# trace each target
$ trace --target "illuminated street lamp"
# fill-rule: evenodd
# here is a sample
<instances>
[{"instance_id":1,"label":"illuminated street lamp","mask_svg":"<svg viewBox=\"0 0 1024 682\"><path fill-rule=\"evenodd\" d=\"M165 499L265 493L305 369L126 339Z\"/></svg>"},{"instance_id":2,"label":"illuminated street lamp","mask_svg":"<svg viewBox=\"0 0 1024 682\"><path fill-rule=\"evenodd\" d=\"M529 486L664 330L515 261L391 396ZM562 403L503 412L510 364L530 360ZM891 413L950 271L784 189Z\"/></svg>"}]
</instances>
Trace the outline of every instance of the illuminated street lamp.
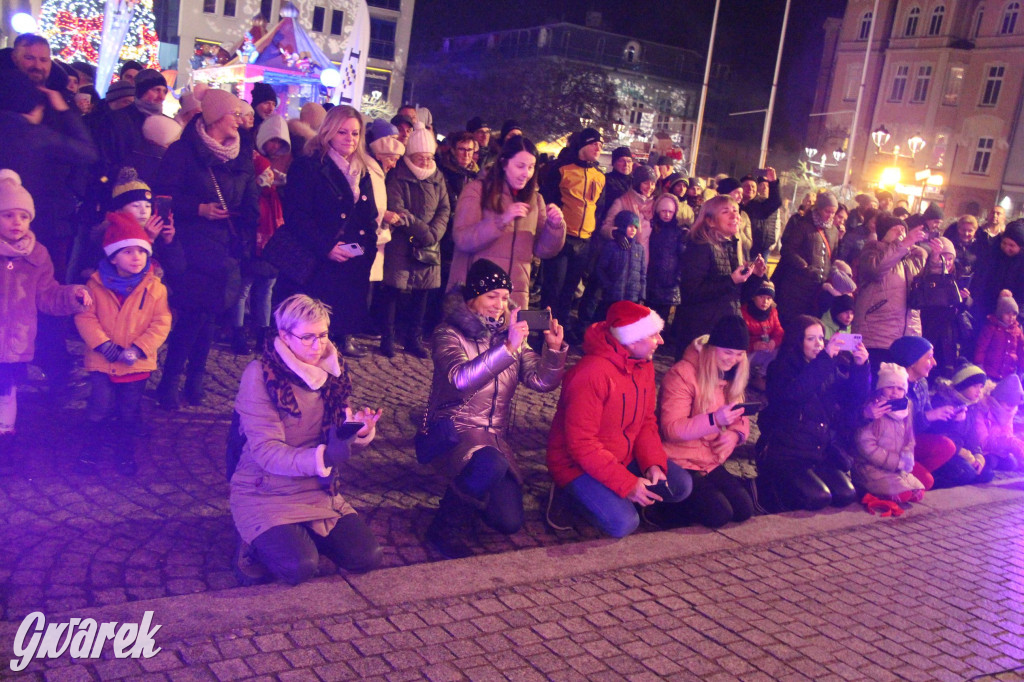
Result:
<instances>
[{"instance_id":1,"label":"illuminated street lamp","mask_svg":"<svg viewBox=\"0 0 1024 682\"><path fill-rule=\"evenodd\" d=\"M845 159L846 155L845 151L839 149L835 149L832 154L837 164L841 163Z\"/></svg>"},{"instance_id":2,"label":"illuminated street lamp","mask_svg":"<svg viewBox=\"0 0 1024 682\"><path fill-rule=\"evenodd\" d=\"M804 151L807 157L813 161L818 153L818 149L811 147L806 147Z\"/></svg>"},{"instance_id":3,"label":"illuminated street lamp","mask_svg":"<svg viewBox=\"0 0 1024 682\"><path fill-rule=\"evenodd\" d=\"M882 125L871 133L871 138L877 149L879 150L889 142L891 135L884 125Z\"/></svg>"},{"instance_id":4,"label":"illuminated street lamp","mask_svg":"<svg viewBox=\"0 0 1024 682\"><path fill-rule=\"evenodd\" d=\"M881 154L890 154L897 158L901 158L914 159L918 153L922 151L926 145L925 139L918 133L907 140L907 144L911 152L910 156L900 153L900 145L896 145L893 151L889 152L881 150L891 139L891 135L884 125L882 125L871 133L871 138L876 147L876 153Z\"/></svg>"},{"instance_id":5,"label":"illuminated street lamp","mask_svg":"<svg viewBox=\"0 0 1024 682\"><path fill-rule=\"evenodd\" d=\"M901 169L897 167L888 167L883 170L880 179L880 185L884 187L894 187L901 181L902 177Z\"/></svg>"},{"instance_id":6,"label":"illuminated street lamp","mask_svg":"<svg viewBox=\"0 0 1024 682\"><path fill-rule=\"evenodd\" d=\"M908 145L911 151L911 159L924 148L926 143L923 137L922 138L919 132L908 140Z\"/></svg>"}]
</instances>

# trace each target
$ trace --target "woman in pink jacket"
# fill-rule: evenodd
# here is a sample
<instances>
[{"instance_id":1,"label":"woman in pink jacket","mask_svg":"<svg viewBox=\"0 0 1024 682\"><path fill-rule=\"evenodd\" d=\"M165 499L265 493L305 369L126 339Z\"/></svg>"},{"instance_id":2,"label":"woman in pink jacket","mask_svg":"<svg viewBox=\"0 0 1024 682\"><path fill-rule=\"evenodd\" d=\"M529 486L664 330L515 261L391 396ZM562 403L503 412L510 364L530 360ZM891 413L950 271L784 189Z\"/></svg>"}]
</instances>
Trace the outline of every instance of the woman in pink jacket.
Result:
<instances>
[{"instance_id":1,"label":"woman in pink jacket","mask_svg":"<svg viewBox=\"0 0 1024 682\"><path fill-rule=\"evenodd\" d=\"M663 379L659 399L659 421L663 443L670 461L690 471L693 481L693 490L689 497L677 504L657 505L654 512L659 518L647 518L656 525L671 526L698 523L711 528L718 528L731 521L740 522L749 519L755 511L752 498L741 482L721 465L749 437L750 423L739 404L743 402L749 373L747 353L749 337L746 323L738 315L729 315L719 320L709 336L698 337L686 350L681 361L675 364Z\"/></svg>"}]
</instances>

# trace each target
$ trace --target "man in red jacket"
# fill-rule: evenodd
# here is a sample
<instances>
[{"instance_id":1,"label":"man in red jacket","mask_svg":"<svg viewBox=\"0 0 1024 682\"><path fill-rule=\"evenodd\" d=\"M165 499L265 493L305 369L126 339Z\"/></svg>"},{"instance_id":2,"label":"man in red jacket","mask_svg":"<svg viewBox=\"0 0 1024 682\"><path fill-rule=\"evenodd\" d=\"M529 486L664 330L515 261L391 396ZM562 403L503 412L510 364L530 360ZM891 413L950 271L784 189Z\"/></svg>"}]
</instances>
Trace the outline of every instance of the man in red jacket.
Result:
<instances>
[{"instance_id":1,"label":"man in red jacket","mask_svg":"<svg viewBox=\"0 0 1024 682\"><path fill-rule=\"evenodd\" d=\"M655 415L657 394L652 359L656 348L664 343L661 334L665 322L647 307L628 301L618 301L609 308L606 321L592 324L585 333L583 358L564 377L559 403L548 438L547 465L557 487L566 491L599 530L614 537L625 537L637 528L640 518L634 505L647 506L660 501L679 502L688 496L693 485L689 473L666 459Z\"/></svg>"}]
</instances>

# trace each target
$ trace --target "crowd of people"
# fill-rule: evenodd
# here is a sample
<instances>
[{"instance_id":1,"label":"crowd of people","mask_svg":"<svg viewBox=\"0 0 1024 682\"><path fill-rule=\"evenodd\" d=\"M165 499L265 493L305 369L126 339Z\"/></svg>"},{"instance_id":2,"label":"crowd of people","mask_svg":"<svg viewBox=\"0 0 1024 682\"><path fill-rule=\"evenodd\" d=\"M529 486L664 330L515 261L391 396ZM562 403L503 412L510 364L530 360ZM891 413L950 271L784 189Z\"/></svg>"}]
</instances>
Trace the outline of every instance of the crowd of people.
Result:
<instances>
[{"instance_id":1,"label":"crowd of people","mask_svg":"<svg viewBox=\"0 0 1024 682\"><path fill-rule=\"evenodd\" d=\"M1024 340L1017 302L1024 294L1024 220L1007 223L999 206L984 227L970 214L949 222L935 203L914 215L885 191L860 194L848 208L827 190L807 197L790 215L773 167L745 177L687 178L657 153L642 162L627 146L614 149L608 173L599 166L605 140L596 128L577 130L556 160L542 156L513 119L495 136L480 117L442 138L434 131L429 110L405 105L392 120L366 120L354 107L305 104L298 118L285 119L274 87L257 82L247 103L228 90L197 87L184 91L175 118L162 114L169 87L160 72L127 62L103 99L81 96L91 71L53 63L45 39L25 33L0 60L0 291L0 442L11 443L16 431L17 389L32 362L44 369L53 401L64 397L75 364L67 340L80 338L90 390L82 440L108 449L83 447L78 467L92 473L109 460L122 475L134 475L144 388L157 371L156 401L167 411L203 402L207 357L224 327L237 355L257 354L242 374L228 441L231 510L240 539L235 563L239 580L301 582L315 574L320 552L351 572L378 566L382 549L346 498L343 463L373 442L381 410L354 404L344 357L363 358L372 339L385 359L403 352L434 362L430 394L415 441L415 457L449 479L424 540L448 558L472 555L470 528L479 520L499 533L514 534L524 525L523 479L510 429L517 387L562 392L550 426L546 462L552 479L545 517L556 531L582 518L612 538L629 535L644 521L660 528L742 522L759 512L849 505L857 500L897 512L932 489L990 481L997 468L1024 468L1024 443L1014 429L1023 396ZM750 437L754 414L761 434L752 447L760 471L755 485L735 477L723 465ZM653 359L659 351L677 360L657 386Z\"/></svg>"}]
</instances>

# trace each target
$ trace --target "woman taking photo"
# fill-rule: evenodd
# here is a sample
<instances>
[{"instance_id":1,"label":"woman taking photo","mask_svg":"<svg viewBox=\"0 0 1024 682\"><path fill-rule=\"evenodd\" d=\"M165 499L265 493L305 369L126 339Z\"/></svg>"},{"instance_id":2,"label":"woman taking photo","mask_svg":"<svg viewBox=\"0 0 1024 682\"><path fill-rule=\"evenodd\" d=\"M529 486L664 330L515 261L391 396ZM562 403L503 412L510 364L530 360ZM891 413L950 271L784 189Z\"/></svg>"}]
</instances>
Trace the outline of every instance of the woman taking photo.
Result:
<instances>
[{"instance_id":1,"label":"woman taking photo","mask_svg":"<svg viewBox=\"0 0 1024 682\"><path fill-rule=\"evenodd\" d=\"M531 141L522 136L512 136L506 141L496 161L484 179L472 181L466 185L455 208L454 233L455 251L447 285L447 290L453 290L464 284L471 264L481 258L489 259L508 272L512 282L511 300L515 306L524 309L528 308L531 261L534 257L544 259L553 257L561 251L565 241L565 226L561 211L555 204L546 205L538 190L536 175L537 150Z\"/></svg>"},{"instance_id":2,"label":"woman taking photo","mask_svg":"<svg viewBox=\"0 0 1024 682\"><path fill-rule=\"evenodd\" d=\"M459 439L454 448L433 461L452 480L426 533L428 543L451 559L473 554L465 542L475 516L480 515L486 525L503 534L518 532L523 522L522 478L513 449L507 440L515 391L520 383L538 392L550 392L559 386L564 369L568 348L563 342L563 327L553 318L544 334L544 347L540 356L524 344L530 331L525 321L517 321L517 310L510 306L512 280L498 265L486 259L478 259L468 271L466 285L446 298L445 321L435 330L433 338L434 373L426 420L427 426L449 418Z\"/></svg>"},{"instance_id":3,"label":"woman taking photo","mask_svg":"<svg viewBox=\"0 0 1024 682\"><path fill-rule=\"evenodd\" d=\"M740 223L739 205L728 196L720 195L707 200L702 206L689 235L689 243L680 260L681 279L680 284L682 303L677 307L673 325L673 335L679 357L692 340L709 332L721 317L730 314L739 315L741 286L752 276L764 277L767 271L766 263L760 256L752 263L744 264L741 259L737 234Z\"/></svg>"},{"instance_id":4,"label":"woman taking photo","mask_svg":"<svg viewBox=\"0 0 1024 682\"><path fill-rule=\"evenodd\" d=\"M378 222L371 173L382 173L366 152L361 115L353 107L342 105L331 108L314 137L305 144L303 156L296 159L290 169L283 203L285 226L307 249L311 262L309 275L304 282L291 282L291 290L299 290L330 305L333 311L331 334L346 355L360 357L366 353L353 342L351 335L365 331L367 323L367 300L370 283L370 273L376 252Z\"/></svg>"},{"instance_id":5,"label":"woman taking photo","mask_svg":"<svg viewBox=\"0 0 1024 682\"><path fill-rule=\"evenodd\" d=\"M657 525L668 527L697 523L710 528L718 528L730 522L741 522L750 518L754 511L753 500L740 481L722 466L738 445L744 443L749 436L750 422L742 407L749 374L749 363L746 351L749 345L748 329L742 317L730 315L721 318L709 335L697 338L684 352L683 359L671 368L663 380L658 402L660 407L658 418L663 442L669 459L690 472L694 483L691 494L681 503L656 505L651 510L658 518L645 517Z\"/></svg>"},{"instance_id":6,"label":"woman taking photo","mask_svg":"<svg viewBox=\"0 0 1024 682\"><path fill-rule=\"evenodd\" d=\"M835 336L826 344L821 320L801 314L786 331L785 340L777 358L767 369L767 407L757 420L761 430L758 486L764 496L776 500L785 509L819 510L829 505L840 507L853 503L857 495L849 478L850 459L838 443L852 443L853 430L860 425L860 411L871 391L867 349L860 343L852 353L852 361L839 356L841 340Z\"/></svg>"},{"instance_id":7,"label":"woman taking photo","mask_svg":"<svg viewBox=\"0 0 1024 682\"><path fill-rule=\"evenodd\" d=\"M243 583L261 582L261 568L288 584L298 584L316 575L320 551L346 571L364 572L378 566L383 555L372 533L339 491L342 484L340 467L354 451L371 443L381 411L362 409L353 414L349 404L352 387L344 364L328 336L331 309L322 303L300 294L285 299L274 312L277 335L267 343L260 358L249 363L243 374L235 404L241 436L245 439L238 464L231 478L230 502L233 519L242 541L236 556L236 572Z\"/></svg>"},{"instance_id":8,"label":"woman taking photo","mask_svg":"<svg viewBox=\"0 0 1024 682\"><path fill-rule=\"evenodd\" d=\"M776 300L782 325L785 330L798 315L813 315L817 313L816 299L823 283L828 279L838 249L840 236L834 221L838 208L838 201L831 192L822 192L816 198L813 210L801 215L795 215L789 221L783 234L779 265L772 277L777 289Z\"/></svg>"},{"instance_id":9,"label":"woman taking photo","mask_svg":"<svg viewBox=\"0 0 1024 682\"><path fill-rule=\"evenodd\" d=\"M180 405L180 376L185 373L185 399L192 405L201 404L204 393L205 364L214 338L218 318L237 300L241 285L240 263L244 253L253 248L259 215L259 191L255 178L251 149L243 151L239 130L242 101L225 90L209 89L203 99L204 113L191 121L178 140L169 147L159 167L154 194L171 195L177 237L187 262L186 270L170 280L171 304L175 311L175 324L168 340L168 349L162 377L157 391L161 406L176 410Z\"/></svg>"}]
</instances>

